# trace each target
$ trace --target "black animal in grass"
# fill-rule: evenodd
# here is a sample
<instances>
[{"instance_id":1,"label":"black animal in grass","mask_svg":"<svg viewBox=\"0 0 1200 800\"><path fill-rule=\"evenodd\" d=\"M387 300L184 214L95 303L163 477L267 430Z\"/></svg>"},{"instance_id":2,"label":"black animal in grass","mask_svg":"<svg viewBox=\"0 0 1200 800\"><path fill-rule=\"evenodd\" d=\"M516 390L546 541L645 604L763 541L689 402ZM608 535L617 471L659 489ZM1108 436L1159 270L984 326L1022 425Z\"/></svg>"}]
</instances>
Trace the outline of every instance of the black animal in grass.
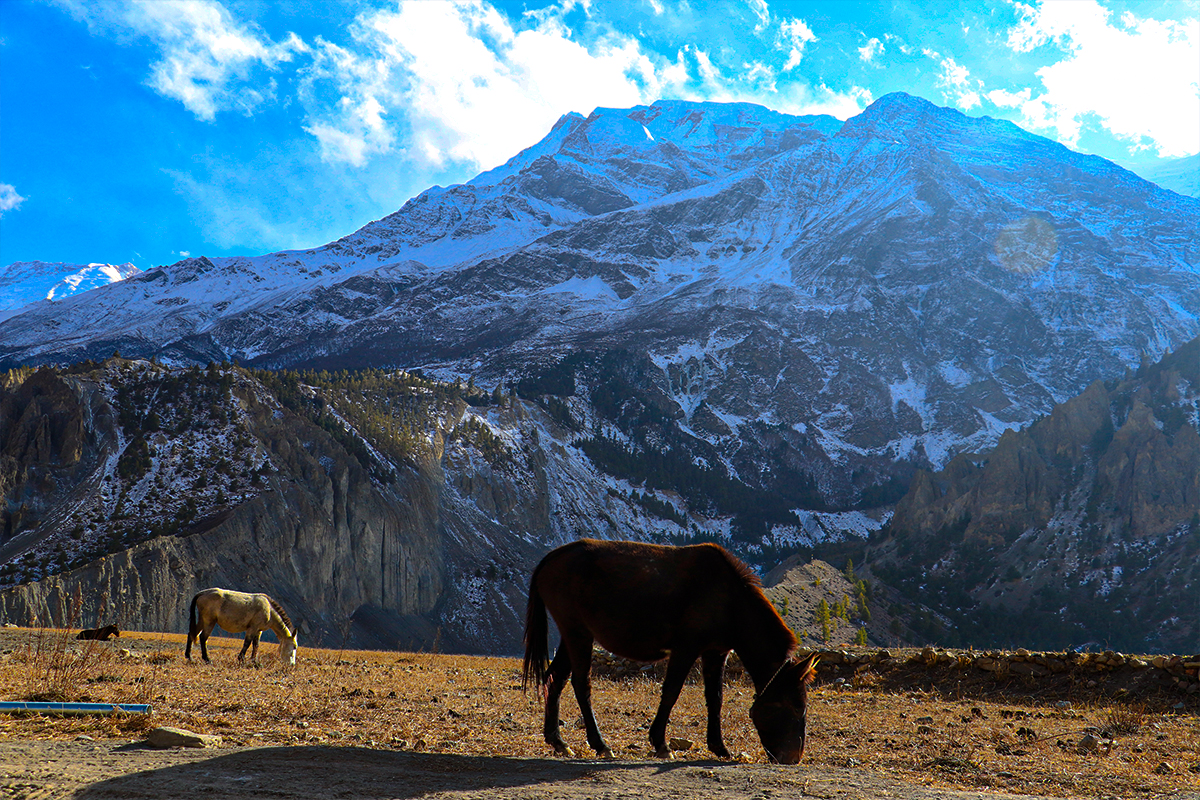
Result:
<instances>
[{"instance_id":1,"label":"black animal in grass","mask_svg":"<svg viewBox=\"0 0 1200 800\"><path fill-rule=\"evenodd\" d=\"M737 652L757 691L749 713L769 757L777 763L797 764L804 750L806 726L806 687L815 675L817 656L795 659L796 639L762 591L760 582L747 566L716 544L671 547L632 542L610 542L583 539L553 550L541 561L532 574L526 624L523 687L533 683L546 688L544 737L558 755L573 756L559 732L559 698L569 676L581 710L590 746L604 758L612 755L597 727L590 703L590 673L593 641L619 656L646 662L669 658L660 703L648 734L657 757L670 757L666 736L669 714L696 659L701 658L707 711L707 746L716 756L729 758L720 727L724 664L730 650ZM554 619L563 640L553 660L549 660L547 610Z\"/></svg>"},{"instance_id":2,"label":"black animal in grass","mask_svg":"<svg viewBox=\"0 0 1200 800\"><path fill-rule=\"evenodd\" d=\"M115 624L111 624L98 629L84 629L76 636L77 640L93 640L106 641L112 637L120 637L120 632L118 628Z\"/></svg>"}]
</instances>

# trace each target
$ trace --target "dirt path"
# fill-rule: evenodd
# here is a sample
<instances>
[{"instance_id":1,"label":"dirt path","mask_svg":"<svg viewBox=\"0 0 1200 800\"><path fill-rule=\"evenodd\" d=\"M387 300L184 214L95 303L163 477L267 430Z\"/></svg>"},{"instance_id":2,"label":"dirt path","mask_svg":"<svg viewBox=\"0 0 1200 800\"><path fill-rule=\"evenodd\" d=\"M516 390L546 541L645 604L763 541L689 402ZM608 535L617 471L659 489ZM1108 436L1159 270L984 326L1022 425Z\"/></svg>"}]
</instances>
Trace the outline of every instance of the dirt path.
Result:
<instances>
[{"instance_id":1,"label":"dirt path","mask_svg":"<svg viewBox=\"0 0 1200 800\"><path fill-rule=\"evenodd\" d=\"M341 798L453 798L461 800L492 798L578 800L585 798L720 798L724 800L772 800L776 798L912 798L916 800L995 800L1030 796L917 787L862 771L737 764L703 760L664 762L626 760L611 762L500 758L402 752L345 747L270 747L156 751L137 743L19 741L0 743L0 798L49 798L207 798L271 797L286 800ZM1200 792L1174 795L1177 800L1200 800Z\"/></svg>"}]
</instances>

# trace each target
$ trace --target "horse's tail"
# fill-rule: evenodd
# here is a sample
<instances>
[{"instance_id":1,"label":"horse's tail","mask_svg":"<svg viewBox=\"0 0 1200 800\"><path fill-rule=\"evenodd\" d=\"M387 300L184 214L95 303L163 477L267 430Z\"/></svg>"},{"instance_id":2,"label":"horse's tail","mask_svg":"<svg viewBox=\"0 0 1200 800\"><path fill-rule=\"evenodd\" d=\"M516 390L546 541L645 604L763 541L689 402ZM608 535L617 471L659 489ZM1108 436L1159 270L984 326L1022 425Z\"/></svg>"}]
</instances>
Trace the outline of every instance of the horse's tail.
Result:
<instances>
[{"instance_id":1,"label":"horse's tail","mask_svg":"<svg viewBox=\"0 0 1200 800\"><path fill-rule=\"evenodd\" d=\"M548 671L549 650L548 645L548 625L546 608L537 587L538 576L543 564L539 563L531 578L524 636L525 649L522 673L522 690L526 691L531 682L539 687L543 685Z\"/></svg>"},{"instance_id":2,"label":"horse's tail","mask_svg":"<svg viewBox=\"0 0 1200 800\"><path fill-rule=\"evenodd\" d=\"M185 657L190 660L190 655L193 643L196 639L200 631L200 626L197 609L197 603L199 592L192 599L189 612L189 626L185 649Z\"/></svg>"}]
</instances>

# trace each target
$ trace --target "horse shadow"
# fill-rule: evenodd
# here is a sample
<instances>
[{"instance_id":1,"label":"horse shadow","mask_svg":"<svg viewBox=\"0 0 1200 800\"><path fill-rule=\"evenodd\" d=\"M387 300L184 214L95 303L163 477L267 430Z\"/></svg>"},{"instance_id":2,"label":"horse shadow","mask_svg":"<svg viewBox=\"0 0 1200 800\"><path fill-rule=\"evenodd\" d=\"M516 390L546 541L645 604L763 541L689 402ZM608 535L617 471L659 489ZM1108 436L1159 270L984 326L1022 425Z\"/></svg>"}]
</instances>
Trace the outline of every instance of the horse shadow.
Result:
<instances>
[{"instance_id":1,"label":"horse shadow","mask_svg":"<svg viewBox=\"0 0 1200 800\"><path fill-rule=\"evenodd\" d=\"M201 797L212 799L263 796L302 798L352 797L361 800L416 798L444 792L480 792L591 779L614 770L648 770L662 773L685 765L681 762L574 760L471 756L321 745L253 748L115 777L85 787L72 795L79 800L111 800L138 797ZM691 767L708 762L692 761Z\"/></svg>"}]
</instances>

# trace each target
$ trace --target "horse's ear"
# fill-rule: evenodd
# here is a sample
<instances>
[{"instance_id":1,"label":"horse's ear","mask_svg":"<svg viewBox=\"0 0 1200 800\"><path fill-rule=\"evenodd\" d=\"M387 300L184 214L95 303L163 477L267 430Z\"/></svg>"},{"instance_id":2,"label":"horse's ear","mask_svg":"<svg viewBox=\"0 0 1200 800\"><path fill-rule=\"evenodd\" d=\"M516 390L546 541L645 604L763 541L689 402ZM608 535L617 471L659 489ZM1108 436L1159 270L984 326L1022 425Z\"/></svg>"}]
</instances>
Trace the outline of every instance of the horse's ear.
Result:
<instances>
[{"instance_id":1,"label":"horse's ear","mask_svg":"<svg viewBox=\"0 0 1200 800\"><path fill-rule=\"evenodd\" d=\"M800 675L800 679L803 684L810 684L815 679L816 673L816 668L819 662L819 654L814 653L805 661L799 667Z\"/></svg>"}]
</instances>

